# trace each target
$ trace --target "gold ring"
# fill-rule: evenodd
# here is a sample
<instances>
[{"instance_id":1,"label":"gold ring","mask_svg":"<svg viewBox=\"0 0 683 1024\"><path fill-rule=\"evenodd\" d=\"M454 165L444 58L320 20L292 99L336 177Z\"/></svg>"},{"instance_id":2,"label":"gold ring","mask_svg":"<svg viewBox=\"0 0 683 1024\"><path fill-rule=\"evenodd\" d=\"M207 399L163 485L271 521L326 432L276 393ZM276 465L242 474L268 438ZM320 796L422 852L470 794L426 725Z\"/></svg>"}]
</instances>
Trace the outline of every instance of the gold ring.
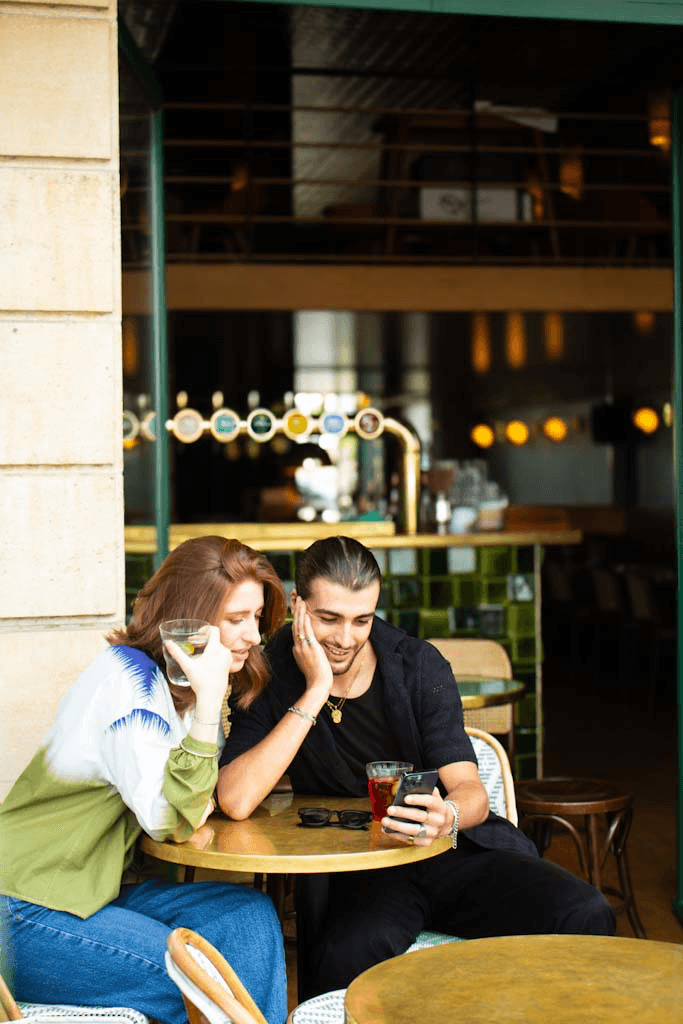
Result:
<instances>
[{"instance_id":1,"label":"gold ring","mask_svg":"<svg viewBox=\"0 0 683 1024\"><path fill-rule=\"evenodd\" d=\"M306 639L305 635L303 633L299 633L298 635L298 639L301 641L305 641Z\"/></svg>"}]
</instances>

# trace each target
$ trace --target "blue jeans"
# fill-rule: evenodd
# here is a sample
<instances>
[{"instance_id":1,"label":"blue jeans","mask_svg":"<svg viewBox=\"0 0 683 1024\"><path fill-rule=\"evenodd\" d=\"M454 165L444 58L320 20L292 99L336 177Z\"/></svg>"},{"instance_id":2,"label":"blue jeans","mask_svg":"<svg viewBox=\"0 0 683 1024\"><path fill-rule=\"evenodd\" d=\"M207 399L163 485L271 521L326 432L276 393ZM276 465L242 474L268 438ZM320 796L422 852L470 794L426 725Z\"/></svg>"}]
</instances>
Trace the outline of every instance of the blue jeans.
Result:
<instances>
[{"instance_id":1,"label":"blue jeans","mask_svg":"<svg viewBox=\"0 0 683 1024\"><path fill-rule=\"evenodd\" d=\"M183 1024L187 1017L179 990L167 975L164 958L167 934L176 927L192 928L213 944L232 965L270 1024L284 1024L288 1012L282 932L272 903L267 896L248 887L218 882L206 882L178 885L149 881L122 888L119 897L87 919L0 895L0 931L9 948L7 956L15 998L25 1001L131 1007L168 1024Z\"/></svg>"}]
</instances>

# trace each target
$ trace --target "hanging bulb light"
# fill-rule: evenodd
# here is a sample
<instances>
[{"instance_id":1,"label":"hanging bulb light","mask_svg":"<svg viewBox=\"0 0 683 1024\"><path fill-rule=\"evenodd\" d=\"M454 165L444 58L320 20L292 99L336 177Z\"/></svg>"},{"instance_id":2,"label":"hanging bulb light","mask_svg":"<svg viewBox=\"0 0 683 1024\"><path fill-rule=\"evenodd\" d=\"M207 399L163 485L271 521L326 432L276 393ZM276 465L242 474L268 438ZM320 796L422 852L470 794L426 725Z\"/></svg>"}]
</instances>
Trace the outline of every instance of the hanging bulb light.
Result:
<instances>
[{"instance_id":1,"label":"hanging bulb light","mask_svg":"<svg viewBox=\"0 0 683 1024\"><path fill-rule=\"evenodd\" d=\"M525 445L529 438L529 429L523 421L514 420L507 423L505 429L505 437L510 443L519 446Z\"/></svg>"},{"instance_id":2,"label":"hanging bulb light","mask_svg":"<svg viewBox=\"0 0 683 1024\"><path fill-rule=\"evenodd\" d=\"M507 365L513 369L518 369L526 364L527 348L525 324L523 313L511 312L506 314L505 348Z\"/></svg>"},{"instance_id":3,"label":"hanging bulb light","mask_svg":"<svg viewBox=\"0 0 683 1024\"><path fill-rule=\"evenodd\" d=\"M564 441L568 434L568 426L565 420L559 417L548 417L543 424L543 432L548 439L558 443Z\"/></svg>"},{"instance_id":4,"label":"hanging bulb light","mask_svg":"<svg viewBox=\"0 0 683 1024\"><path fill-rule=\"evenodd\" d=\"M668 153L671 147L671 98L669 92L663 92L651 97L648 107L648 127L650 144L658 148L664 153Z\"/></svg>"},{"instance_id":5,"label":"hanging bulb light","mask_svg":"<svg viewBox=\"0 0 683 1024\"><path fill-rule=\"evenodd\" d=\"M575 147L561 156L559 174L561 191L568 196L578 201L583 197L583 166L580 147Z\"/></svg>"},{"instance_id":6,"label":"hanging bulb light","mask_svg":"<svg viewBox=\"0 0 683 1024\"><path fill-rule=\"evenodd\" d=\"M495 438L493 429L488 424L478 424L470 431L470 438L474 444L481 448L488 449L493 445Z\"/></svg>"},{"instance_id":7,"label":"hanging bulb light","mask_svg":"<svg viewBox=\"0 0 683 1024\"><path fill-rule=\"evenodd\" d=\"M656 411L650 407L644 406L639 408L633 413L632 420L635 427L647 435L651 435L655 433L659 425L659 417Z\"/></svg>"},{"instance_id":8,"label":"hanging bulb light","mask_svg":"<svg viewBox=\"0 0 683 1024\"><path fill-rule=\"evenodd\" d=\"M546 313L544 317L544 345L546 356L553 361L557 361L563 358L565 353L564 324L562 315L558 313Z\"/></svg>"},{"instance_id":9,"label":"hanging bulb light","mask_svg":"<svg viewBox=\"0 0 683 1024\"><path fill-rule=\"evenodd\" d=\"M644 335L651 333L655 324L655 314L650 311L634 311L633 316L633 322L636 330L639 334Z\"/></svg>"},{"instance_id":10,"label":"hanging bulb light","mask_svg":"<svg viewBox=\"0 0 683 1024\"><path fill-rule=\"evenodd\" d=\"M481 312L472 315L471 332L471 366L475 373L483 375L490 371L492 361L489 317Z\"/></svg>"}]
</instances>

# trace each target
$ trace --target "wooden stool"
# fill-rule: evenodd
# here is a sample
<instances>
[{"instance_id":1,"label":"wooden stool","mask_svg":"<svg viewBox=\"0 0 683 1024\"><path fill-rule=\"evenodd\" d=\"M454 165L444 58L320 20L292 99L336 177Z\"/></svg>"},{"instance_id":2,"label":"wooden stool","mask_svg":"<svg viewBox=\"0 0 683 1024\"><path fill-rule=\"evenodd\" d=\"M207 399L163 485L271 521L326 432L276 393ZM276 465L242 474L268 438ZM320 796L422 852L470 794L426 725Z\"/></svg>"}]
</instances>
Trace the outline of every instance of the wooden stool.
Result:
<instances>
[{"instance_id":1,"label":"wooden stool","mask_svg":"<svg viewBox=\"0 0 683 1024\"><path fill-rule=\"evenodd\" d=\"M621 901L635 935L639 938L645 938L645 932L634 902L626 849L633 813L633 796L611 782L593 779L571 778L547 778L516 782L516 797L521 827L531 835L542 857L548 844L551 825L555 823L567 830L574 840L578 853L580 869L588 880L602 892L614 896ZM601 871L609 852L614 856L621 889L601 884ZM604 814L606 822L606 833L601 844L598 832L598 817ZM584 831L580 830L566 818L584 816Z\"/></svg>"}]
</instances>

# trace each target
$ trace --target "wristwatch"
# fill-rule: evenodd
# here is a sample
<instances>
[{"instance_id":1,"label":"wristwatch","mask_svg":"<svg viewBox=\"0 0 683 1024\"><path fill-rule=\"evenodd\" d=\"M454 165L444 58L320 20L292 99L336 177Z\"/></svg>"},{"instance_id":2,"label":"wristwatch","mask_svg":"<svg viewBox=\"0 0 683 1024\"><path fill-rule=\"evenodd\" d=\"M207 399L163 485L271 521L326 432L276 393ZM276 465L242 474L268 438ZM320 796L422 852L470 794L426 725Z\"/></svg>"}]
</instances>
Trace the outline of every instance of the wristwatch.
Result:
<instances>
[{"instance_id":1,"label":"wristwatch","mask_svg":"<svg viewBox=\"0 0 683 1024\"><path fill-rule=\"evenodd\" d=\"M460 815L460 811L458 806L453 800L445 800L444 803L451 808L454 817L453 821L453 825L450 831L447 835L452 839L452 848L457 849L458 830Z\"/></svg>"}]
</instances>

